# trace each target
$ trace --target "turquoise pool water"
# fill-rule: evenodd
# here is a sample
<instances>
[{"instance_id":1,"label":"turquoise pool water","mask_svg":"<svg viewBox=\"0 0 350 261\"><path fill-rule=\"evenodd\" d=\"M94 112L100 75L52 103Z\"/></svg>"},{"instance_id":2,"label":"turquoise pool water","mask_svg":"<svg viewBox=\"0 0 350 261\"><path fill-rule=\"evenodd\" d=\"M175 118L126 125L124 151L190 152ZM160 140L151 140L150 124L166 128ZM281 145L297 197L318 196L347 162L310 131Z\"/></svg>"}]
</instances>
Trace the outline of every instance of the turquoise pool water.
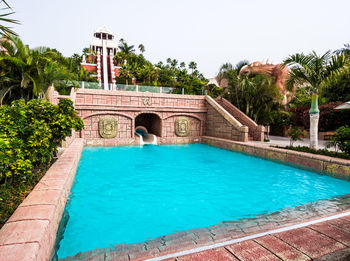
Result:
<instances>
[{"instance_id":1,"label":"turquoise pool water","mask_svg":"<svg viewBox=\"0 0 350 261\"><path fill-rule=\"evenodd\" d=\"M344 181L261 159L201 144L190 145L170 145L135 147L84 148L70 199L66 207L70 216L58 252L58 257L61 258L97 248L103 248L120 243L136 243L178 231L209 226L217 223L274 211L310 202L350 193L350 182Z\"/></svg>"}]
</instances>

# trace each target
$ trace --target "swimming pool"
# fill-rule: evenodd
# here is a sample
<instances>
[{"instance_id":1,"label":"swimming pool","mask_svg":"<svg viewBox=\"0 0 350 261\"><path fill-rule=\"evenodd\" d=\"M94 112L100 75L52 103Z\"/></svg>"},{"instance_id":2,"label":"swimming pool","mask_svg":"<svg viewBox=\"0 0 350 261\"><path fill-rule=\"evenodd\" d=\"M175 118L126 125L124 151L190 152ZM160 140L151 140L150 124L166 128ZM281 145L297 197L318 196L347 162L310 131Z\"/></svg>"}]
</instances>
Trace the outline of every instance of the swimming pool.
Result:
<instances>
[{"instance_id":1,"label":"swimming pool","mask_svg":"<svg viewBox=\"0 0 350 261\"><path fill-rule=\"evenodd\" d=\"M179 231L209 226L224 221L234 220L274 211L340 195L350 193L350 183L345 181L246 155L201 144L172 145L133 147L84 148L70 199L66 207L69 214L69 219L58 252L58 258L74 255L79 252L108 247L120 243L135 243Z\"/></svg>"}]
</instances>

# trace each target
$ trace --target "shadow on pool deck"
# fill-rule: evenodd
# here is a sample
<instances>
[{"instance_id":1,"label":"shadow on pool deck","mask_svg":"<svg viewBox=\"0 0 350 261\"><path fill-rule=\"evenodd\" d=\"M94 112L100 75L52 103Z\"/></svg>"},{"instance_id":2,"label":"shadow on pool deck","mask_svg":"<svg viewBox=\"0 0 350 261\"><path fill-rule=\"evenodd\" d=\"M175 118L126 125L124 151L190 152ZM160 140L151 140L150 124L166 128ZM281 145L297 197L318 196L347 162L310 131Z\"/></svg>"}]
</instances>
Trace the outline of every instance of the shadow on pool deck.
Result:
<instances>
[{"instance_id":1,"label":"shadow on pool deck","mask_svg":"<svg viewBox=\"0 0 350 261\"><path fill-rule=\"evenodd\" d=\"M303 205L267 214L258 215L252 218L246 218L235 221L224 221L217 225L199 229L193 229L168 235L138 244L118 244L111 248L97 249L91 251L79 253L72 257L61 259L65 261L78 260L144 260L154 257L214 244L258 233L305 222L311 220L336 214L350 209L350 195L325 200L321 200ZM311 260L333 252L350 247L350 216L329 221L272 235L267 235L259 238L238 243L186 256L179 257L166 260L248 260L290 260Z\"/></svg>"}]
</instances>

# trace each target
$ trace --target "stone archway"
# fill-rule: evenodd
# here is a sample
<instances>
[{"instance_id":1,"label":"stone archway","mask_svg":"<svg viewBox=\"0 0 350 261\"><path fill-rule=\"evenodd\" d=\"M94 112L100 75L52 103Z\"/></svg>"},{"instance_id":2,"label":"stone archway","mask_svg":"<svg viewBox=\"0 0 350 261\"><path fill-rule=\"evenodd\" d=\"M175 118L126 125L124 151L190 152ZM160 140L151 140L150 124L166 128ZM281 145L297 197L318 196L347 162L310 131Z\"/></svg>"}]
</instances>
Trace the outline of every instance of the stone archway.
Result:
<instances>
[{"instance_id":1,"label":"stone archway","mask_svg":"<svg viewBox=\"0 0 350 261\"><path fill-rule=\"evenodd\" d=\"M161 128L162 130L161 122L162 122L160 117L157 114L153 113L140 113L135 119L135 126L139 127L138 128L142 127L146 129L148 133L153 134L159 137L161 137ZM136 128L135 131L136 133Z\"/></svg>"}]
</instances>

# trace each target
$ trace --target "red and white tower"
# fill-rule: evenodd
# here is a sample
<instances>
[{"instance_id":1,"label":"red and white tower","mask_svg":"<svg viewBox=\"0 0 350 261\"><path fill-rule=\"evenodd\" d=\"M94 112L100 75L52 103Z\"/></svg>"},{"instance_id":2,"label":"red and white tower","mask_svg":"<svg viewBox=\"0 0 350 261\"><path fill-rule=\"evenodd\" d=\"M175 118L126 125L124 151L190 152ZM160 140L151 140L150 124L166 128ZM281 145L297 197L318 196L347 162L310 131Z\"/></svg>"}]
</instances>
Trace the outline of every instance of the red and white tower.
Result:
<instances>
[{"instance_id":1,"label":"red and white tower","mask_svg":"<svg viewBox=\"0 0 350 261\"><path fill-rule=\"evenodd\" d=\"M120 66L115 63L114 57L117 52L117 45L114 39L114 35L107 27L103 26L94 32L94 38L90 45L90 50L93 51L86 56L88 57L83 57L83 60L81 64L85 69L91 72L94 72L99 82L101 87L105 90L110 90L115 89L115 77L119 75Z\"/></svg>"}]
</instances>

